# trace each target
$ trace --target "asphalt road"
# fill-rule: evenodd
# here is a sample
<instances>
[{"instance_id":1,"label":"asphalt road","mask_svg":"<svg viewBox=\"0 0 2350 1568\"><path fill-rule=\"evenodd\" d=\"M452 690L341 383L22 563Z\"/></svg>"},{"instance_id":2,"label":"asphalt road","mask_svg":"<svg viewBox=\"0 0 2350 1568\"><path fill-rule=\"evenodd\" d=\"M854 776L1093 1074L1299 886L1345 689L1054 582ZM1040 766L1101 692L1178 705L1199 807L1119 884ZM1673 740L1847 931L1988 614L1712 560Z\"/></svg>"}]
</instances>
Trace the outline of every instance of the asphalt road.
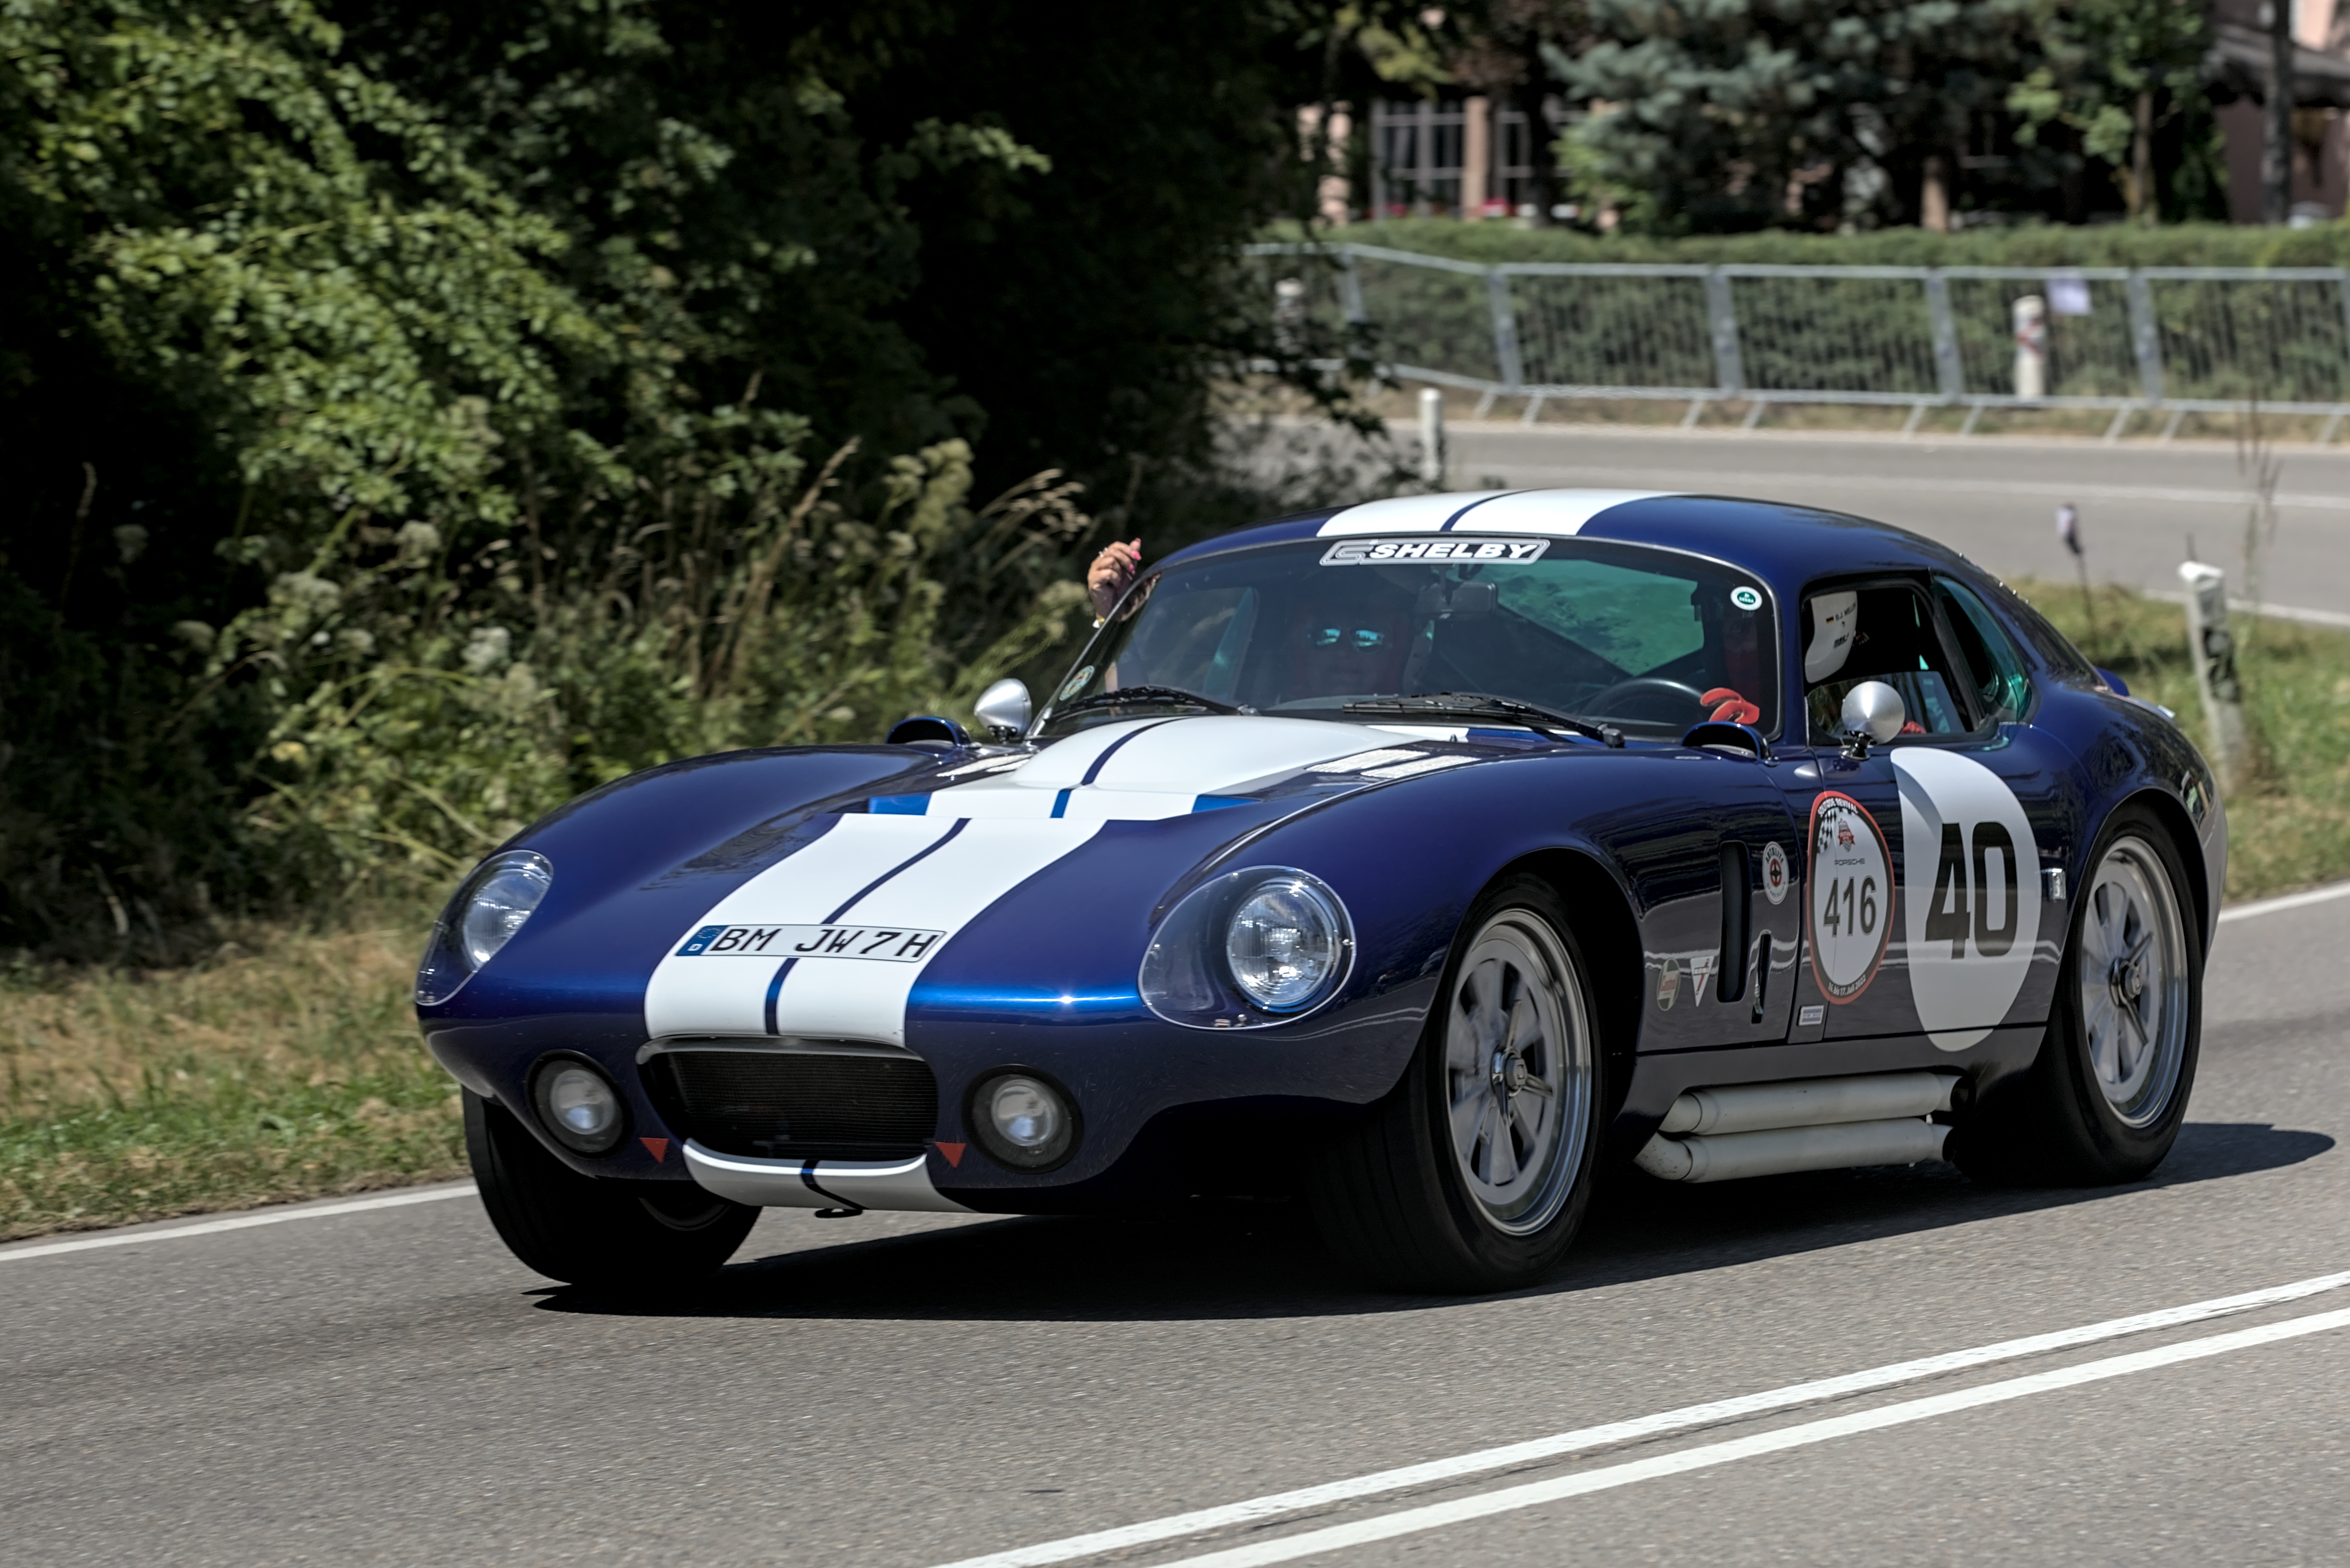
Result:
<instances>
[{"instance_id":1,"label":"asphalt road","mask_svg":"<svg viewBox=\"0 0 2350 1568\"><path fill-rule=\"evenodd\" d=\"M470 1196L324 1215L54 1253L37 1242L0 1250L0 1559L9 1563L816 1563L920 1568L1701 1404L2350 1272L2350 898L2242 918L2221 928L2190 1125L2155 1179L2105 1190L1991 1191L1937 1164L1672 1189L1633 1178L1605 1195L1571 1262L1542 1289L1482 1301L1378 1297L1336 1281L1295 1218L1275 1210L1214 1224L770 1214L706 1301L653 1314L548 1288L505 1256ZM2248 1310L1887 1375L1873 1389L1775 1397L1536 1455L1075 1562L1273 1561L1314 1531L1312 1563L1360 1568L1400 1563L2338 1563L2350 1559L2350 1278Z\"/></svg>"},{"instance_id":2,"label":"asphalt road","mask_svg":"<svg viewBox=\"0 0 2350 1568\"><path fill-rule=\"evenodd\" d=\"M2076 568L2054 532L2054 507L2068 500L2078 506L2095 578L2175 594L2189 534L2200 556L2229 570L2232 591L2242 594L2247 494L2231 445L2201 441L2170 443L1929 437L1541 426L1454 421L1448 431L1451 483L1457 488L1565 486L1684 491L1795 502L1888 521L1945 542L2001 576L2071 579ZM2259 595L2265 603L2328 612L2350 625L2350 446L2328 450L2281 446L2277 529ZM1405 452L1417 452L1417 428L1398 423L1392 431Z\"/></svg>"}]
</instances>

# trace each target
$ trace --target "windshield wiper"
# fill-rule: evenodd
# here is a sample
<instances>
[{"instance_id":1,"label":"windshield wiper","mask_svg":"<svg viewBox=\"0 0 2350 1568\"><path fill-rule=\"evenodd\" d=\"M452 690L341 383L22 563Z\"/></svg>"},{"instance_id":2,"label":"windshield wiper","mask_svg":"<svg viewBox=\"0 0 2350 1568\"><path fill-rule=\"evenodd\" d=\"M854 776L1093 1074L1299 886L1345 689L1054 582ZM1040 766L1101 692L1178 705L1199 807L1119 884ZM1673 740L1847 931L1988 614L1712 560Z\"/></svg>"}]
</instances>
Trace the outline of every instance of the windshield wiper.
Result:
<instances>
[{"instance_id":1,"label":"windshield wiper","mask_svg":"<svg viewBox=\"0 0 2350 1568\"><path fill-rule=\"evenodd\" d=\"M1594 723L1541 705L1488 694L1448 691L1351 701L1343 705L1346 712L1396 716L1489 718L1512 721L1553 739L1561 738L1553 732L1563 730L1617 749L1625 745L1623 732L1612 725Z\"/></svg>"},{"instance_id":2,"label":"windshield wiper","mask_svg":"<svg viewBox=\"0 0 2350 1568\"><path fill-rule=\"evenodd\" d=\"M1232 715L1254 713L1255 710L1232 704L1173 686L1146 684L1099 692L1055 708L1052 715L1056 718L1089 709L1145 702L1197 706L1212 713Z\"/></svg>"}]
</instances>

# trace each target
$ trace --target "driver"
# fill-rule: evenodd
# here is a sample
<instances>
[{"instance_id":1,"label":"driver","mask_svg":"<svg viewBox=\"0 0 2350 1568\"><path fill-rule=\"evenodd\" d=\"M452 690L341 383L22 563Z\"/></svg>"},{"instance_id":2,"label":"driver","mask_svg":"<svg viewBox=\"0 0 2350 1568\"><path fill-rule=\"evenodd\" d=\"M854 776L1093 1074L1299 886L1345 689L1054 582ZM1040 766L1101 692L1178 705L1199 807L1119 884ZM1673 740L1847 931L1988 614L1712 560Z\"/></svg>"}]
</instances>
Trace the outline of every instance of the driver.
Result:
<instances>
[{"instance_id":1,"label":"driver","mask_svg":"<svg viewBox=\"0 0 2350 1568\"><path fill-rule=\"evenodd\" d=\"M1400 690L1412 629L1404 602L1347 597L1309 598L1292 609L1285 640L1289 673L1281 700L1393 694Z\"/></svg>"}]
</instances>

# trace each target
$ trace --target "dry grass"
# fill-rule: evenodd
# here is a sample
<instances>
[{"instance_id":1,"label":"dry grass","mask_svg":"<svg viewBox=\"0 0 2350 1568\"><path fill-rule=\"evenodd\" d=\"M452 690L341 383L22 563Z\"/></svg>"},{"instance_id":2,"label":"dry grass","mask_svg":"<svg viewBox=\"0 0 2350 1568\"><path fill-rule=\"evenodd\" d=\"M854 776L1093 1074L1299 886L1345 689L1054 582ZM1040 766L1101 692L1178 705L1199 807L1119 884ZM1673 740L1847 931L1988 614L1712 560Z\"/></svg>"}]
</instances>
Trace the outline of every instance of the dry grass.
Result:
<instances>
[{"instance_id":1,"label":"dry grass","mask_svg":"<svg viewBox=\"0 0 2350 1568\"><path fill-rule=\"evenodd\" d=\"M455 1175L463 1168L453 1086L421 1047L409 996L421 924L407 910L333 930L262 929L192 968L152 975L104 970L44 973L21 969L0 981L0 1239L333 1194Z\"/></svg>"}]
</instances>

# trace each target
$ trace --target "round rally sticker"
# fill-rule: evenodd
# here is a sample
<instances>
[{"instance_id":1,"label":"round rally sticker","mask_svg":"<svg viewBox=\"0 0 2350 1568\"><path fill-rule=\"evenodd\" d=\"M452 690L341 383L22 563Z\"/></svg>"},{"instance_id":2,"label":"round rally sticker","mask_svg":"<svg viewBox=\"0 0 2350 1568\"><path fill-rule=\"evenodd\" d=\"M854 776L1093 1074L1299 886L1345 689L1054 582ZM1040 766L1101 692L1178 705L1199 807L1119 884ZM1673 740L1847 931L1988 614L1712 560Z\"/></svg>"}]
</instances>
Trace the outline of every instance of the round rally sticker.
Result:
<instances>
[{"instance_id":1,"label":"round rally sticker","mask_svg":"<svg viewBox=\"0 0 2350 1568\"><path fill-rule=\"evenodd\" d=\"M1790 888L1790 867L1785 851L1778 842L1773 840L1764 846L1762 855L1762 888L1768 900L1773 907L1783 903Z\"/></svg>"},{"instance_id":2,"label":"round rally sticker","mask_svg":"<svg viewBox=\"0 0 2350 1568\"><path fill-rule=\"evenodd\" d=\"M1066 680L1058 694L1058 700L1064 701L1070 700L1090 681L1096 670L1096 666L1089 664L1079 670Z\"/></svg>"},{"instance_id":3,"label":"round rally sticker","mask_svg":"<svg viewBox=\"0 0 2350 1568\"><path fill-rule=\"evenodd\" d=\"M1893 913L1889 857L1885 838L1868 812L1851 796L1825 791L1814 801L1811 824L1809 911L1813 963L1819 987L1831 1002L1843 1004L1859 996L1873 978L1887 948Z\"/></svg>"},{"instance_id":4,"label":"round rally sticker","mask_svg":"<svg viewBox=\"0 0 2350 1568\"><path fill-rule=\"evenodd\" d=\"M1752 611L1759 608L1762 601L1761 594L1753 587L1742 586L1732 589L1730 597L1732 604L1741 610Z\"/></svg>"}]
</instances>

